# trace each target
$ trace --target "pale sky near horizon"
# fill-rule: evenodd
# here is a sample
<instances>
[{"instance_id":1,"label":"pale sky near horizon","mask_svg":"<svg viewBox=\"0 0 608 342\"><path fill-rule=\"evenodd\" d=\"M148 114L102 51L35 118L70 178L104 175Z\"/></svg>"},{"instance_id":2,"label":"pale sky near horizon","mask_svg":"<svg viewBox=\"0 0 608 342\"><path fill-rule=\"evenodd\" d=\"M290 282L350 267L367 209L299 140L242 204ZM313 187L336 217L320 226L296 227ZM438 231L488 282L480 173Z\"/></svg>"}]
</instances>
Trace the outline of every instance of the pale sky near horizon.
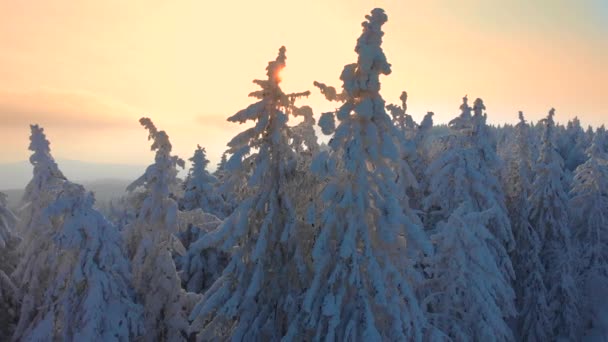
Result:
<instances>
[{"instance_id":1,"label":"pale sky near horizon","mask_svg":"<svg viewBox=\"0 0 608 342\"><path fill-rule=\"evenodd\" d=\"M312 85L315 80L340 87L339 76L344 65L355 61L354 47L365 15L374 7L384 8L390 20L384 25L384 50L394 73L382 78L382 94L387 103L397 102L402 89L409 92L408 111L418 122L427 111L435 111L435 122L443 123L457 115L462 95L484 98L491 123L515 122L518 110L523 110L529 120L538 120L555 106L559 122L578 116L584 126L608 124L608 0L543 0L529 1L469 0L459 1L357 0L259 1L72 0L0 0L0 138L0 163L28 159L29 122L44 125L55 157L95 162L149 164L152 160L146 133L139 125L138 117L147 116L168 133L178 155L187 160L198 144L206 147L212 163L216 163L228 140L243 129L239 125L226 122L226 118L254 101L246 95L257 88L251 80L264 77L267 63L275 58L280 45L286 45L288 57L282 87L287 92L310 90L314 95L299 104L311 104L316 116L337 106L324 100Z\"/></svg>"}]
</instances>

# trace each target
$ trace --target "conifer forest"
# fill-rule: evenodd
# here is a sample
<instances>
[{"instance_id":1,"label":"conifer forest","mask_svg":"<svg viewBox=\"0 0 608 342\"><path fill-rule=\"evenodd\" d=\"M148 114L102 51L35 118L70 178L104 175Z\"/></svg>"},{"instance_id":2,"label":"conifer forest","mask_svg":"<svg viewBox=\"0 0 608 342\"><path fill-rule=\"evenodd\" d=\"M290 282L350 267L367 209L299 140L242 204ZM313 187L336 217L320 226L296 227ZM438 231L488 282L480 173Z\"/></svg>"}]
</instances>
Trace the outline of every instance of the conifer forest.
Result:
<instances>
[{"instance_id":1,"label":"conifer forest","mask_svg":"<svg viewBox=\"0 0 608 342\"><path fill-rule=\"evenodd\" d=\"M355 47L356 59L336 71L342 83L334 86L310 79L310 89L281 89L281 71L289 65L287 47L268 52L268 65L261 65L248 106L225 117L232 125L246 127L229 141L219 164L210 166L203 135L190 157L175 155L169 134L154 123L153 114L138 120L155 156L143 174L127 187L126 195L106 203L96 201L94 194L65 176L51 149L53 132L32 121L28 147L33 172L18 206L9 206L6 195L0 192L0 341L540 341L608 341L608 134L604 127L583 127L575 116L565 123L557 122L549 103L543 120L531 123L523 112L511 113L516 124L490 125L484 100L472 93L454 101L454 114L448 124L433 124L433 112L413 115L408 112L406 90L399 99L383 99L381 81L391 75L391 63L382 46L387 13L378 7L365 15ZM337 109L322 113L299 102L314 92L321 94Z\"/></svg>"}]
</instances>

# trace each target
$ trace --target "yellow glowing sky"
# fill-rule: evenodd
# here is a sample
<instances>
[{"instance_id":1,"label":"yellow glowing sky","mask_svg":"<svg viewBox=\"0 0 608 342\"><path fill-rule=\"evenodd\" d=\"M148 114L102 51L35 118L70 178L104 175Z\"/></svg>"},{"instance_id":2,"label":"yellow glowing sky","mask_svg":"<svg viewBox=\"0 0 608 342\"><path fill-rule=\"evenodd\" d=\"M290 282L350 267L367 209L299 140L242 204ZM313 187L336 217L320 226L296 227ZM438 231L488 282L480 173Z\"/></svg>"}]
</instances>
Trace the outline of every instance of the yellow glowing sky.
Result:
<instances>
[{"instance_id":1,"label":"yellow glowing sky","mask_svg":"<svg viewBox=\"0 0 608 342\"><path fill-rule=\"evenodd\" d=\"M178 155L188 158L198 143L207 148L212 163L216 163L228 140L243 128L224 119L253 102L246 95L256 87L250 81L264 77L267 61L274 59L280 45L286 45L288 59L282 88L286 91L312 90L313 96L301 103L313 106L317 115L336 106L325 102L312 86L314 79L337 86L342 66L355 60L354 48L364 16L374 7L384 7L390 19L385 26L384 49L394 73L382 79L384 100L396 103L402 89L409 92L409 111L418 121L427 110L434 110L437 122L445 122L456 114L462 95L484 98L491 123L513 122L519 109L536 121L554 105L559 122L578 115L584 125L608 124L608 6L606 0L515 0L417 1L395 0L220 1L194 0L45 0L0 1L0 163L27 159L29 122L45 126L55 157L100 162L148 164L151 159L146 133L136 120L143 115L152 117L158 127L167 131Z\"/></svg>"}]
</instances>

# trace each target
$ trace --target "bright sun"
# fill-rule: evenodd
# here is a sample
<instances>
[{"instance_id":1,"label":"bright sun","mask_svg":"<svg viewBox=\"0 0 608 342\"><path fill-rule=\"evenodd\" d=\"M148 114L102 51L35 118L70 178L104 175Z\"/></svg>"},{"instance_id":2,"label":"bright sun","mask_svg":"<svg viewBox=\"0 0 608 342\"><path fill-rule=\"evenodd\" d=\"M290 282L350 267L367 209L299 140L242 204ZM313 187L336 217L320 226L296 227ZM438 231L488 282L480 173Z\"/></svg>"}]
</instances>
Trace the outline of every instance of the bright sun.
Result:
<instances>
[{"instance_id":1,"label":"bright sun","mask_svg":"<svg viewBox=\"0 0 608 342\"><path fill-rule=\"evenodd\" d=\"M283 79L284 81L285 75L285 68L281 68L278 72L277 74L277 78L280 83Z\"/></svg>"}]
</instances>

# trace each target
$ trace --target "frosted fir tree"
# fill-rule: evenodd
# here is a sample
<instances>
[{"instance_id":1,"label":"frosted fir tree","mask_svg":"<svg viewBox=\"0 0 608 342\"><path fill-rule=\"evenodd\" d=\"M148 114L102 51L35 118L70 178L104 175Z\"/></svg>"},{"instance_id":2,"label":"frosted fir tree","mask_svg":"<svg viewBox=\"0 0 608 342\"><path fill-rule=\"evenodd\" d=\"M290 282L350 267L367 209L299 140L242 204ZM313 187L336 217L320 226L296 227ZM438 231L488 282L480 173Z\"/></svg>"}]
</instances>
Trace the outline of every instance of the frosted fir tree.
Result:
<instances>
[{"instance_id":1,"label":"frosted fir tree","mask_svg":"<svg viewBox=\"0 0 608 342\"><path fill-rule=\"evenodd\" d=\"M24 195L22 200L23 204L20 221L17 228L17 233L23 238L17 250L21 256L13 275L14 283L20 291L18 296L21 304L19 318L15 331L15 339L19 339L25 328L32 320L44 299L44 292L52 280L53 272L50 268L49 261L53 259L58 252L52 241L48 237L56 233L57 226L42 226L38 223L43 212L48 205L55 200L57 194L61 191L66 180L56 163L50 152L50 143L47 139L43 129L37 125L30 125L31 132L29 149L33 152L29 159L33 169L33 178L26 186Z\"/></svg>"},{"instance_id":2,"label":"frosted fir tree","mask_svg":"<svg viewBox=\"0 0 608 342\"><path fill-rule=\"evenodd\" d=\"M171 186L177 183L177 166L184 167L184 161L171 154L172 146L165 131L159 131L149 118L143 118L139 121L149 132L149 140L153 141L151 149L156 151L155 162L149 166L141 177L127 188L132 191L135 187L143 186L145 190L145 197L135 221L125 229L127 251L132 263L133 283L139 298L144 307L144 340L185 341L189 336L189 327L188 314L197 297L187 293L181 288L181 283L171 254L173 250L182 246L173 234L177 232L177 204L171 197Z\"/></svg>"},{"instance_id":3,"label":"frosted fir tree","mask_svg":"<svg viewBox=\"0 0 608 342\"><path fill-rule=\"evenodd\" d=\"M601 126L597 128L594 134L599 136L598 137L599 145L603 151L608 151L608 133L607 133L604 125L601 125Z\"/></svg>"},{"instance_id":4,"label":"frosted fir tree","mask_svg":"<svg viewBox=\"0 0 608 342\"><path fill-rule=\"evenodd\" d=\"M17 314L17 310L18 290L11 278L11 275L17 263L17 257L15 249L19 241L13 230L17 226L18 219L12 211L8 208L6 195L0 192L0 340L8 340L12 334Z\"/></svg>"},{"instance_id":5,"label":"frosted fir tree","mask_svg":"<svg viewBox=\"0 0 608 342\"><path fill-rule=\"evenodd\" d=\"M384 102L380 94L379 75L388 75L391 70L381 47L383 33L381 28L388 18L382 9L374 9L362 24L363 30L355 48L358 58L357 62L345 66L341 76L343 91L338 94L335 88L316 83L328 99L344 102L336 114L339 123L329 144L332 151L331 159L314 162L314 171L327 177L329 182L321 196L325 204L312 254L314 276L305 294L299 319L292 321L286 340L298 338L309 339L378 341L383 340L421 340L426 321L405 273L412 267L402 258L407 251L404 236L409 238L407 248L411 248L425 239L419 236L422 229L406 217L398 199L395 168L400 164L399 145L391 120L384 109ZM331 116L325 115L320 122L324 133L333 131L334 122ZM325 152L319 158L330 156Z\"/></svg>"},{"instance_id":6,"label":"frosted fir tree","mask_svg":"<svg viewBox=\"0 0 608 342\"><path fill-rule=\"evenodd\" d=\"M469 107L466 95L461 106L461 115L450 122L451 134L438 141L441 151L430 164L428 170L429 180L428 195L422 203L427 210L427 224L430 231L445 235L449 233L436 230L446 226L435 223L448 220L457 208L464 206L472 213L483 213L486 218L476 226L484 228L491 233L488 237L484 232L482 241L490 252L491 260L485 261L500 271L501 275L492 275L496 280L498 285L491 288L493 301L489 303L470 303L469 305L489 305L500 308L500 315L495 311L490 311L494 316L486 318L496 326L497 335L493 337L498 340L506 340L511 333L505 334L503 328L507 320L516 314L514 303L515 295L511 283L514 277L514 273L508 252L514 248L514 240L508 215L503 191L493 171L496 159L492 147L487 146L487 128L485 123L486 115L481 113L485 107L480 99L476 99L474 108ZM448 300L452 296L462 296L462 293L446 293L440 289L447 285L439 283L431 287L430 300L428 308L435 317L444 315L453 320L470 319L474 320L461 322L474 334L470 338L482 336L486 333L478 330L477 319L470 316L454 316L457 312L437 303ZM483 298L480 294L474 293L481 290L479 286L460 289L473 300ZM431 262L433 275L451 271L445 269L446 263ZM435 257L439 259L450 258L442 253L447 253L448 249L438 249ZM469 256L462 261L473 262L477 257ZM471 271L481 271L470 264ZM479 275L473 278L476 282L483 277ZM478 238L471 234L462 237ZM438 324L444 330L446 325ZM471 244L480 243L471 240ZM450 277L444 280L449 282Z\"/></svg>"},{"instance_id":7,"label":"frosted fir tree","mask_svg":"<svg viewBox=\"0 0 608 342\"><path fill-rule=\"evenodd\" d=\"M291 113L294 117L298 118L298 117L302 118L302 122L292 127L291 144L295 152L299 155L303 154L310 155L314 154L320 149L314 129L315 121L312 108L308 106L296 107L292 102L291 107Z\"/></svg>"},{"instance_id":8,"label":"frosted fir tree","mask_svg":"<svg viewBox=\"0 0 608 342\"><path fill-rule=\"evenodd\" d=\"M412 170L419 184L418 191L412 200L412 204L417 209L422 211L422 204L425 190L428 188L428 177L426 171L431 160L430 157L431 133L433 129L433 112L427 112L420 124L419 124L414 137L414 145L416 149L416 159L412 166Z\"/></svg>"},{"instance_id":9,"label":"frosted fir tree","mask_svg":"<svg viewBox=\"0 0 608 342\"><path fill-rule=\"evenodd\" d=\"M564 161L564 168L570 172L573 172L580 164L584 163L586 159L585 152L591 141L587 141L584 130L582 127L579 119L576 117L568 122L564 131L559 134L556 140L558 150Z\"/></svg>"},{"instance_id":10,"label":"frosted fir tree","mask_svg":"<svg viewBox=\"0 0 608 342\"><path fill-rule=\"evenodd\" d=\"M437 231L432 237L436 250L432 274L429 284L433 290L432 296L426 299L430 309L429 318L432 324L446 335L440 339L459 341L512 341L514 337L510 328L503 316L502 303L508 303L512 298L510 286L510 279L506 277L495 260L493 250L489 248L495 238L488 228L489 222L493 216L492 209L480 212L466 202L452 213L447 221L443 221L438 224Z\"/></svg>"},{"instance_id":11,"label":"frosted fir tree","mask_svg":"<svg viewBox=\"0 0 608 342\"><path fill-rule=\"evenodd\" d=\"M586 152L588 157L587 161L576 168L570 193L571 198L569 204L573 225L574 239L578 247L578 288L582 289L582 304L581 311L587 329L597 329L602 327L602 317L606 317L608 306L608 292L606 288L608 280L608 157L602 149L600 136L596 134L592 143ZM603 332L608 335L608 330ZM607 325L604 329L608 329Z\"/></svg>"},{"instance_id":12,"label":"frosted fir tree","mask_svg":"<svg viewBox=\"0 0 608 342\"><path fill-rule=\"evenodd\" d=\"M202 340L216 339L249 340L279 340L286 332L287 326L298 310L298 298L308 278L305 260L299 245L296 211L293 198L287 187L296 170L296 155L288 142L293 133L287 124L289 117L293 112L295 99L309 95L309 92L286 94L280 88L280 72L286 65L286 48L280 47L278 57L266 67L268 79L254 81L261 89L250 94L258 101L227 119L232 122L254 121L254 126L235 136L228 144L231 157L226 166L226 171L237 177L246 177L249 191L239 194L243 199L236 209L217 230L206 234L205 238L196 244L201 248L220 248L233 253L228 265L220 277L205 293L204 297L192 312L193 329L199 332L198 338Z\"/></svg>"},{"instance_id":13,"label":"frosted fir tree","mask_svg":"<svg viewBox=\"0 0 608 342\"><path fill-rule=\"evenodd\" d=\"M551 109L547 118L543 121L544 127L540 156L535 167L535 175L530 196L531 210L529 219L532 227L537 231L542 244L540 257L545 268L544 282L548 292L547 299L549 308L548 317L552 330L551 338L560 338L570 340L575 340L579 338L581 319L578 306L579 296L576 288L573 265L574 253L568 215L568 199L564 186L564 179L563 162L555 147L554 136L555 125L553 119L555 109Z\"/></svg>"},{"instance_id":14,"label":"frosted fir tree","mask_svg":"<svg viewBox=\"0 0 608 342\"><path fill-rule=\"evenodd\" d=\"M182 287L189 292L200 293L202 294L221 274L228 262L229 254L220 250L212 248L201 248L197 242L203 240L206 234L220 226L222 222L216 216L204 212L200 209L183 212L178 212L179 231L177 235L186 251L175 257L176 266L182 282Z\"/></svg>"},{"instance_id":15,"label":"frosted fir tree","mask_svg":"<svg viewBox=\"0 0 608 342\"><path fill-rule=\"evenodd\" d=\"M214 188L218 180L206 170L209 162L206 157L206 153L205 149L198 146L193 157L189 159L193 164L184 183L184 194L179 203L180 209L188 211L200 208L205 212L210 213L221 219L226 216L227 207L222 197L216 192Z\"/></svg>"},{"instance_id":16,"label":"frosted fir tree","mask_svg":"<svg viewBox=\"0 0 608 342\"><path fill-rule=\"evenodd\" d=\"M14 230L19 220L17 217L8 206L7 199L7 195L1 192L0 193L0 249L10 248L12 244L14 244L18 238L15 233ZM5 268L0 267L1 269Z\"/></svg>"},{"instance_id":17,"label":"frosted fir tree","mask_svg":"<svg viewBox=\"0 0 608 342\"><path fill-rule=\"evenodd\" d=\"M214 189L223 200L225 205L226 215L224 216L229 216L238 205L240 200L238 195L245 191L242 186L246 185L246 174L239 174L240 177L236 177L225 169L228 162L228 153L227 151L222 154L221 159L217 166L217 168L213 175L215 176L218 181L215 185Z\"/></svg>"},{"instance_id":18,"label":"frosted fir tree","mask_svg":"<svg viewBox=\"0 0 608 342\"><path fill-rule=\"evenodd\" d=\"M408 139L413 139L415 135L418 125L414 121L411 115L407 113L407 103L408 95L406 91L403 91L400 96L401 106L393 104L386 105L386 108L390 113L392 117L393 123L398 127L400 131L404 133Z\"/></svg>"},{"instance_id":19,"label":"frosted fir tree","mask_svg":"<svg viewBox=\"0 0 608 342\"><path fill-rule=\"evenodd\" d=\"M418 130L418 126L407 112L407 92L403 91L400 97L402 102L401 106L391 104L386 106L392 117L395 126L398 132L397 136L400 140L399 144L399 148L402 160L402 168L399 174L398 183L403 186L401 202L407 202L406 208L410 207L410 198L419 199L418 193L419 187L418 181L416 176L418 175L415 170L421 169L419 156L417 153L417 147L415 144L415 138Z\"/></svg>"},{"instance_id":20,"label":"frosted fir tree","mask_svg":"<svg viewBox=\"0 0 608 342\"><path fill-rule=\"evenodd\" d=\"M522 112L519 111L519 122L515 127L512 149L509 154L505 179L506 188L507 205L517 247L512 252L512 259L517 281L514 284L517 299L518 321L517 330L519 338L528 341L545 341L550 339L552 329L548 321L547 292L543 282L544 272L544 267L540 259L540 254L542 243L538 235L529 222L529 216L531 208L528 196L530 191L532 174L531 147L531 134L529 126L525 120Z\"/></svg>"},{"instance_id":21,"label":"frosted fir tree","mask_svg":"<svg viewBox=\"0 0 608 342\"><path fill-rule=\"evenodd\" d=\"M430 164L427 170L429 181L427 192L428 196L424 199L423 204L431 216L431 222L447 219L452 212L464 202L469 202L477 212L495 208L493 212L495 216L490 222L490 230L501 246L497 247L496 261L502 264L501 268L508 277L513 277L512 267L508 256L502 255L499 250L511 251L514 247L514 240L506 208L504 192L494 171L498 164L498 159L494 150L489 144L490 137L486 122L486 115L481 113L485 108L482 99L477 99L473 108L468 105L468 97L464 96L460 116L454 119L450 123L451 134L438 141L441 146L441 151L435 159Z\"/></svg>"},{"instance_id":22,"label":"frosted fir tree","mask_svg":"<svg viewBox=\"0 0 608 342\"><path fill-rule=\"evenodd\" d=\"M221 176L225 170L226 162L227 164L227 153L225 152L223 152L220 161L217 165L216 171L214 172L214 176L219 179L221 178Z\"/></svg>"},{"instance_id":23,"label":"frosted fir tree","mask_svg":"<svg viewBox=\"0 0 608 342\"><path fill-rule=\"evenodd\" d=\"M309 256L314 240L314 236L318 227L316 226L318 213L315 209L323 206L322 202L319 198L320 191L327 184L326 179L319 177L310 171L317 155L319 154L321 147L318 143L314 128L315 122L312 109L306 105L293 111L293 115L297 118L302 117L302 122L292 127L292 133L290 141L290 145L296 153L297 163L293 174L284 185L284 191L290 194L295 209L296 225L296 229L298 232L298 253L302 256Z\"/></svg>"},{"instance_id":24,"label":"frosted fir tree","mask_svg":"<svg viewBox=\"0 0 608 342\"><path fill-rule=\"evenodd\" d=\"M86 193L82 186L66 182L56 200L47 207L40 218L39 224L43 227L49 227L45 231L55 233L39 237L52 241L57 247L57 254L48 260L51 269L53 279L45 290L45 296L35 315L21 334L14 338L32 341L62 340L67 341L131 341L141 334L142 326L142 308L134 302L135 295L130 286L129 262L121 248L122 241L118 230L93 208L94 200L92 193Z\"/></svg>"},{"instance_id":25,"label":"frosted fir tree","mask_svg":"<svg viewBox=\"0 0 608 342\"><path fill-rule=\"evenodd\" d=\"M310 245L314 232L314 220L309 217L315 206L320 205L318 198L319 191L325 182L310 171L314 159L320 150L314 128L316 122L314 118L312 109L308 106L298 107L294 107L293 116L297 118L302 118L302 122L292 127L292 132L290 142L291 147L296 153L297 162L296 169L293 176L289 179L285 185L288 193L292 194L292 199L296 212L298 231L305 236L300 236L301 242L305 247L299 246L304 251L310 250Z\"/></svg>"}]
</instances>

